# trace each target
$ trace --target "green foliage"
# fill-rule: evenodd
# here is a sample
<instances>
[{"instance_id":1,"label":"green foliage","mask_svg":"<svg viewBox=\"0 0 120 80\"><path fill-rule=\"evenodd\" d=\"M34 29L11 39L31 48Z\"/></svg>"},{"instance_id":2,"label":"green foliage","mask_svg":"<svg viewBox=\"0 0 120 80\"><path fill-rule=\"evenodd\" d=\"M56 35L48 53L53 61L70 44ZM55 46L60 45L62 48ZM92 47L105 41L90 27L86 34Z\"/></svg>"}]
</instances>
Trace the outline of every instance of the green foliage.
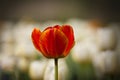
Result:
<instances>
[{"instance_id":1,"label":"green foliage","mask_svg":"<svg viewBox=\"0 0 120 80\"><path fill-rule=\"evenodd\" d=\"M78 63L72 60L71 55L67 57L66 61L69 68L69 73L68 80L95 80L95 75L93 67L91 63L84 63L86 64L82 63L83 64L79 63Z\"/></svg>"}]
</instances>

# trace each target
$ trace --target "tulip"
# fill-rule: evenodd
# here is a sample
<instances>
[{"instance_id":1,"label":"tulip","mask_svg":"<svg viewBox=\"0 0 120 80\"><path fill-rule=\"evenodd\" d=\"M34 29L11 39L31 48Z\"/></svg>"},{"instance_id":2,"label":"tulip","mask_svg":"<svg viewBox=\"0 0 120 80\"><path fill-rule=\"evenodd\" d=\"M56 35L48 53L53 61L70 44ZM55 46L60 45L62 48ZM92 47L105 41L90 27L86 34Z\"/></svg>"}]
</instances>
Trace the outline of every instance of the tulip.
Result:
<instances>
[{"instance_id":1,"label":"tulip","mask_svg":"<svg viewBox=\"0 0 120 80\"><path fill-rule=\"evenodd\" d=\"M52 27L47 27L42 33L38 28L34 28L34 29L31 36L32 37L32 41L36 49L40 51L45 57L50 58L54 58L55 64L55 80L58 80L58 58L62 58L67 56L69 53L71 49L74 45L75 41L74 40L74 34L73 29L70 25L66 25L58 26L60 25L56 25Z\"/></svg>"},{"instance_id":2,"label":"tulip","mask_svg":"<svg viewBox=\"0 0 120 80\"><path fill-rule=\"evenodd\" d=\"M50 58L61 58L67 56L71 48L73 47L74 43L74 36L72 27L68 25L65 25L61 26L57 25L53 27L50 27L46 28L42 33L38 28L34 28L33 32L32 33L32 39L33 43L37 50L39 50L45 57Z\"/></svg>"}]
</instances>

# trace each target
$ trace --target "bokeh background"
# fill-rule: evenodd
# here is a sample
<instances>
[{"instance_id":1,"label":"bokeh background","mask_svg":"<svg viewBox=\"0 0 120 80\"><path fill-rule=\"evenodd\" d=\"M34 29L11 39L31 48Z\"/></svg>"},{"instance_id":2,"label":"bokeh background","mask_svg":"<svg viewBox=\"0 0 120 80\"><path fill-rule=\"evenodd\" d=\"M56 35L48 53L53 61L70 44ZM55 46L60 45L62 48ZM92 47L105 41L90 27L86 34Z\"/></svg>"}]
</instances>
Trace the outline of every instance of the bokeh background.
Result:
<instances>
[{"instance_id":1,"label":"bokeh background","mask_svg":"<svg viewBox=\"0 0 120 80\"><path fill-rule=\"evenodd\" d=\"M0 0L0 80L54 80L54 63L52 59L47 59L41 55L41 53L36 50L33 45L31 39L31 33L34 27L38 27L42 32L46 27L50 26L68 24L72 26L74 30L75 38L75 45L72 49L69 55L65 58L59 60L59 80L120 80L120 35L119 37L120 31L120 0L20 0Z\"/></svg>"}]
</instances>

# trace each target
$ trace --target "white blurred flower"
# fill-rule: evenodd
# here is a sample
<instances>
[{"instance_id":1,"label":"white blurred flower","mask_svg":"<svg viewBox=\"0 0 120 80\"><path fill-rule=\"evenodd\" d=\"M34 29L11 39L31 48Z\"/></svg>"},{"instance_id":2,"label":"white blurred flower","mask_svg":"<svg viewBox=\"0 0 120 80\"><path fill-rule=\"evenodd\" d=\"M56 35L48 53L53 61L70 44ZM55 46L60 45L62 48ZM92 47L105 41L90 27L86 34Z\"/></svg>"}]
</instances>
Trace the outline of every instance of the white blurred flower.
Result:
<instances>
[{"instance_id":1,"label":"white blurred flower","mask_svg":"<svg viewBox=\"0 0 120 80\"><path fill-rule=\"evenodd\" d=\"M78 44L77 42L75 46L74 46L72 50L72 55L71 53L73 60L74 60L79 63L81 63L88 62L90 59L90 54L87 47L84 43L80 42L78 42Z\"/></svg>"},{"instance_id":2,"label":"white blurred flower","mask_svg":"<svg viewBox=\"0 0 120 80\"><path fill-rule=\"evenodd\" d=\"M97 45L96 40L95 40L88 39L84 41L84 45L86 45L91 59L92 58L97 54L100 53L101 50L100 49L98 46L98 43Z\"/></svg>"},{"instance_id":3,"label":"white blurred flower","mask_svg":"<svg viewBox=\"0 0 120 80\"><path fill-rule=\"evenodd\" d=\"M64 59L59 59L58 62L58 80L66 80L66 79L68 75L68 68L66 63ZM54 65L54 60L50 60L47 65L46 70L45 68L44 80L55 80L54 77L54 68L55 70Z\"/></svg>"},{"instance_id":4,"label":"white blurred flower","mask_svg":"<svg viewBox=\"0 0 120 80\"><path fill-rule=\"evenodd\" d=\"M118 53L119 52L120 55L120 25L119 25L116 23L112 23L108 25L110 26L109 27L113 29L111 30L114 30L116 34L117 39L116 37L117 40L116 43L117 43L115 47L115 49Z\"/></svg>"},{"instance_id":5,"label":"white blurred flower","mask_svg":"<svg viewBox=\"0 0 120 80\"><path fill-rule=\"evenodd\" d=\"M93 60L93 64L95 68L96 72L98 75L98 76L108 73L109 74L114 73L117 67L116 60L116 52L114 51L109 50L105 51L100 52L102 53L96 54L96 56L94 56Z\"/></svg>"},{"instance_id":6,"label":"white blurred flower","mask_svg":"<svg viewBox=\"0 0 120 80\"><path fill-rule=\"evenodd\" d=\"M16 45L15 49L15 53L14 54L19 57L23 57L31 59L35 59L35 58L37 54L35 52L34 46L30 44L32 44L33 43L26 45L28 44L24 44L22 43L18 45Z\"/></svg>"},{"instance_id":7,"label":"white blurred flower","mask_svg":"<svg viewBox=\"0 0 120 80\"><path fill-rule=\"evenodd\" d=\"M17 62L17 67L20 71L25 72L27 72L29 67L29 63L30 63L27 59L23 58L19 58Z\"/></svg>"},{"instance_id":8,"label":"white blurred flower","mask_svg":"<svg viewBox=\"0 0 120 80\"><path fill-rule=\"evenodd\" d=\"M6 43L10 43L13 42L13 34L12 33L13 23L9 21L5 21L7 22L4 22L2 28L3 26L1 34L1 41Z\"/></svg>"},{"instance_id":9,"label":"white blurred flower","mask_svg":"<svg viewBox=\"0 0 120 80\"><path fill-rule=\"evenodd\" d=\"M14 55L14 48L13 44L9 43L4 43L2 44L1 45L1 53L7 54L10 55Z\"/></svg>"},{"instance_id":10,"label":"white blurred flower","mask_svg":"<svg viewBox=\"0 0 120 80\"><path fill-rule=\"evenodd\" d=\"M36 54L35 53L35 49L32 42L31 41L31 33L33 29L34 26L36 26L32 23L26 22L19 22L16 26L13 31L14 33L14 38L16 42L15 47L15 55L18 56L26 57L30 58L34 58Z\"/></svg>"},{"instance_id":11,"label":"white blurred flower","mask_svg":"<svg viewBox=\"0 0 120 80\"><path fill-rule=\"evenodd\" d=\"M46 60L43 60L39 61L35 61L31 62L29 70L29 74L31 79L36 80L43 80L43 78L46 66L47 62Z\"/></svg>"},{"instance_id":12,"label":"white blurred flower","mask_svg":"<svg viewBox=\"0 0 120 80\"><path fill-rule=\"evenodd\" d=\"M117 43L115 47L116 54L117 64L117 72L120 73L120 68L119 70L120 64L120 24L116 23L111 23L108 25L113 31L114 29L114 31L116 35L116 40L117 38L116 43Z\"/></svg>"},{"instance_id":13,"label":"white blurred flower","mask_svg":"<svg viewBox=\"0 0 120 80\"><path fill-rule=\"evenodd\" d=\"M116 39L117 41L116 36L114 30L113 30L109 27L103 27L102 29L102 27L98 29L97 40L98 44L101 49L111 49L115 48L116 44Z\"/></svg>"},{"instance_id":14,"label":"white blurred flower","mask_svg":"<svg viewBox=\"0 0 120 80\"><path fill-rule=\"evenodd\" d=\"M28 43L29 44L31 40L31 33L33 29L34 26L36 26L32 23L24 22L18 22L20 23L16 24L13 30L14 35L13 35L15 40L17 44L20 43L20 44L23 43L27 44Z\"/></svg>"},{"instance_id":15,"label":"white blurred flower","mask_svg":"<svg viewBox=\"0 0 120 80\"><path fill-rule=\"evenodd\" d=\"M5 54L3 55L1 55L0 61L1 69L4 71L13 72L15 68L16 64L16 58Z\"/></svg>"},{"instance_id":16,"label":"white blurred flower","mask_svg":"<svg viewBox=\"0 0 120 80\"><path fill-rule=\"evenodd\" d=\"M76 43L72 50L72 56L73 60L75 60L77 62L82 63L86 62L90 62L92 58L95 54L99 53L100 50L97 44L96 43L96 36L93 35L95 34L90 34L89 36L85 35L87 36L82 40L77 42Z\"/></svg>"}]
</instances>

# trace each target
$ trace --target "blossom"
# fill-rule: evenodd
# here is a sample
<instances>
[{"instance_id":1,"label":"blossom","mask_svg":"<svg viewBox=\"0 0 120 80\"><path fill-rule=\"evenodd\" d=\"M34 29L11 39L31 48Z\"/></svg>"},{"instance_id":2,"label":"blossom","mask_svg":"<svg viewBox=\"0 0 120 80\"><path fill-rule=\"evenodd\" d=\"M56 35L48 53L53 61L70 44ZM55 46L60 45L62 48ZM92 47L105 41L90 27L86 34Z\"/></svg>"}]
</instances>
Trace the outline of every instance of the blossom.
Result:
<instances>
[{"instance_id":1,"label":"blossom","mask_svg":"<svg viewBox=\"0 0 120 80\"><path fill-rule=\"evenodd\" d=\"M35 28L33 29L31 37L32 37L32 41L36 49L42 53L45 57L50 58L62 58L68 55L71 49L74 45L75 41L74 40L74 34L73 29L70 25L66 25L58 26L60 25L56 25L52 27L48 27L42 32L37 28Z\"/></svg>"}]
</instances>

